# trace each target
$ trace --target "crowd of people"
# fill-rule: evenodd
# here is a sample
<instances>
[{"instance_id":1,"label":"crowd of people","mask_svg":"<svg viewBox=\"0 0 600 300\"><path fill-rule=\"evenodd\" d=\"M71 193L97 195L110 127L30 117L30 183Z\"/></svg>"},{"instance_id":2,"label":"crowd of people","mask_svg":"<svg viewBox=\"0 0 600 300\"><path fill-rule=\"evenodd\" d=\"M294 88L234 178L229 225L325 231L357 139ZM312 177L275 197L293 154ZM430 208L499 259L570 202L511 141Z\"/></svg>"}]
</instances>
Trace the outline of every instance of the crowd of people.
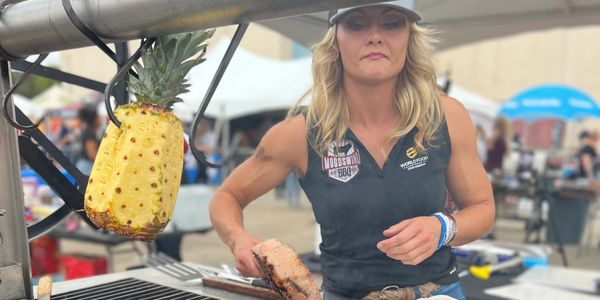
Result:
<instances>
[{"instance_id":1,"label":"crowd of people","mask_svg":"<svg viewBox=\"0 0 600 300\"><path fill-rule=\"evenodd\" d=\"M486 133L482 126L476 125L477 139L477 148L479 157L485 167L487 173L493 176L503 177L507 168L507 158L511 153L515 153L518 158L516 171L519 172L522 164L527 164L527 168L531 168L534 152L539 151L548 152L550 149L530 149L520 141L519 134L511 132L511 124L506 118L500 117L494 121L491 136L487 137ZM548 162L549 167L564 167L564 179L586 178L594 181L598 178L599 164L596 149L599 138L598 132L593 130L584 129L579 132L578 137L578 145L576 149L572 150L561 150L558 166L553 166L554 162ZM573 166L568 163L572 159L574 166L574 170L569 169ZM508 164L516 162L509 161Z\"/></svg>"}]
</instances>

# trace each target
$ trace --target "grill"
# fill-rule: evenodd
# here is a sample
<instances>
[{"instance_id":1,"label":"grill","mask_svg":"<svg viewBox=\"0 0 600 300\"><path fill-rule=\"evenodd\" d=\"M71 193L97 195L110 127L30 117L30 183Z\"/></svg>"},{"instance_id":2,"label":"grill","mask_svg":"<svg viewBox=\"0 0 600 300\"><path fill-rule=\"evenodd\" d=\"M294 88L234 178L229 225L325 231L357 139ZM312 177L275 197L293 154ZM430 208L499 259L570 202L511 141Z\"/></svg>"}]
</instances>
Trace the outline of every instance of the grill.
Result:
<instances>
[{"instance_id":1,"label":"grill","mask_svg":"<svg viewBox=\"0 0 600 300\"><path fill-rule=\"evenodd\" d=\"M138 299L151 300L219 300L220 299L211 297L188 292L165 286L133 278L128 278L109 283L73 291L56 295L52 295L51 299L56 300L121 300L136 300Z\"/></svg>"}]
</instances>

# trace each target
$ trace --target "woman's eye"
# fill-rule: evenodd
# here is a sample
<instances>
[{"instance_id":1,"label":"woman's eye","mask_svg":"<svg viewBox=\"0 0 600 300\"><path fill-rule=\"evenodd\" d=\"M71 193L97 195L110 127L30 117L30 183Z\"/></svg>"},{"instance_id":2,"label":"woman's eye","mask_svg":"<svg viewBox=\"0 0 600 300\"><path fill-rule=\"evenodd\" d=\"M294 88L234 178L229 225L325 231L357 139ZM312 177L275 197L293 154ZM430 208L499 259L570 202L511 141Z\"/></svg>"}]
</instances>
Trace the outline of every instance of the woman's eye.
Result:
<instances>
[{"instance_id":1,"label":"woman's eye","mask_svg":"<svg viewBox=\"0 0 600 300\"><path fill-rule=\"evenodd\" d=\"M352 31L359 31L363 30L368 27L366 23L358 20L354 20L350 19L351 20L347 20L344 22L344 26L348 29Z\"/></svg>"},{"instance_id":2,"label":"woman's eye","mask_svg":"<svg viewBox=\"0 0 600 300\"><path fill-rule=\"evenodd\" d=\"M384 28L389 29L396 29L402 26L404 24L400 21L396 21L394 22L390 22L384 23Z\"/></svg>"},{"instance_id":3,"label":"woman's eye","mask_svg":"<svg viewBox=\"0 0 600 300\"><path fill-rule=\"evenodd\" d=\"M396 29L405 26L406 23L404 18L400 17L391 17L387 18L384 18L382 24L384 28L389 29Z\"/></svg>"},{"instance_id":4,"label":"woman's eye","mask_svg":"<svg viewBox=\"0 0 600 300\"><path fill-rule=\"evenodd\" d=\"M388 16L383 17L380 24L383 28L388 29L396 29L404 26L405 25L405 21L402 17L394 15L386 15Z\"/></svg>"}]
</instances>

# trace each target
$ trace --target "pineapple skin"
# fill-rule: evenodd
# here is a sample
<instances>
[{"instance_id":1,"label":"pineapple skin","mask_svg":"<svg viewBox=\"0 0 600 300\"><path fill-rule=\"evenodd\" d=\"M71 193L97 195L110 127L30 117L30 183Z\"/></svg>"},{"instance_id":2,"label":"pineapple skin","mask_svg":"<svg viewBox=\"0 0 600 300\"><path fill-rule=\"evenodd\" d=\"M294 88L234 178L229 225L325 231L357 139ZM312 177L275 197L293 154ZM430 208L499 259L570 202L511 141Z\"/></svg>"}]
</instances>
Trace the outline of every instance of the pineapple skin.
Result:
<instances>
[{"instance_id":1,"label":"pineapple skin","mask_svg":"<svg viewBox=\"0 0 600 300\"><path fill-rule=\"evenodd\" d=\"M102 141L92 169L85 194L84 207L88 216L95 225L124 236L139 240L153 240L161 233L172 217L173 212L179 189L183 165L183 127L172 112L156 112L148 108L132 104L118 107L115 113L122 124L120 129L110 122Z\"/></svg>"}]
</instances>

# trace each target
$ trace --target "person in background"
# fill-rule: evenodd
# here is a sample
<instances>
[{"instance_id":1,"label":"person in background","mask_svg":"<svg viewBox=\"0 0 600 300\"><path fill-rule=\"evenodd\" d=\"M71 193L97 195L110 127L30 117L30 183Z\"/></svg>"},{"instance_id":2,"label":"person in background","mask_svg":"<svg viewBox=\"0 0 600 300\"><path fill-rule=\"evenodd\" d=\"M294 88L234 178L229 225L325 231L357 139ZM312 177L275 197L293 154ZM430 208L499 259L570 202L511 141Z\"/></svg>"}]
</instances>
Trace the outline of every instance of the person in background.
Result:
<instances>
[{"instance_id":1,"label":"person in background","mask_svg":"<svg viewBox=\"0 0 600 300\"><path fill-rule=\"evenodd\" d=\"M209 121L205 119L201 119L198 125L196 133L195 145L194 146L206 156L210 161L214 161L212 155L216 150L217 142L217 138L215 133L211 129L211 125ZM209 169L204 166L197 166L199 169L198 177L196 182L201 183L207 183L209 178ZM213 171L215 169L210 169ZM191 156L191 150L190 153Z\"/></svg>"},{"instance_id":2,"label":"person in background","mask_svg":"<svg viewBox=\"0 0 600 300\"><path fill-rule=\"evenodd\" d=\"M194 184L196 180L198 173L198 163L193 155L191 150L189 150L184 152L183 165L182 175L181 180L181 185ZM190 134L188 130L184 130L184 139L186 139L186 142L189 143L189 135Z\"/></svg>"},{"instance_id":3,"label":"person in background","mask_svg":"<svg viewBox=\"0 0 600 300\"><path fill-rule=\"evenodd\" d=\"M60 128L57 141L56 140L55 144L57 148L62 149L62 147L70 143L71 141L70 131L66 121L63 119L61 119L60 124Z\"/></svg>"},{"instance_id":4,"label":"person in background","mask_svg":"<svg viewBox=\"0 0 600 300\"><path fill-rule=\"evenodd\" d=\"M485 164L485 168L488 173L501 173L504 159L506 155L510 139L510 125L507 119L502 117L496 119L493 126L493 133L491 138L488 142L487 147L487 158Z\"/></svg>"},{"instance_id":5,"label":"person in background","mask_svg":"<svg viewBox=\"0 0 600 300\"><path fill-rule=\"evenodd\" d=\"M595 166L597 157L597 153L595 149L598 139L598 132L590 132L585 130L580 133L579 138L580 142L582 145L578 152L577 156L578 160L579 167L578 176L580 178L587 178L591 181L596 181Z\"/></svg>"},{"instance_id":6,"label":"person in background","mask_svg":"<svg viewBox=\"0 0 600 300\"><path fill-rule=\"evenodd\" d=\"M298 175L294 172L290 172L286 178L285 183L285 190L287 203L289 208L294 209L301 209L300 198L301 194L300 191L301 187L300 187Z\"/></svg>"},{"instance_id":7,"label":"person in background","mask_svg":"<svg viewBox=\"0 0 600 300\"><path fill-rule=\"evenodd\" d=\"M482 126L477 124L476 128L477 138L477 147L478 155L482 163L485 164L487 160L487 152L486 139L485 132Z\"/></svg>"},{"instance_id":8,"label":"person in background","mask_svg":"<svg viewBox=\"0 0 600 300\"><path fill-rule=\"evenodd\" d=\"M78 110L78 116L82 127L80 136L81 150L80 156L75 166L84 174L88 176L91 172L92 168L100 143L97 134L99 126L99 120L96 107L90 104L86 104Z\"/></svg>"},{"instance_id":9,"label":"person in background","mask_svg":"<svg viewBox=\"0 0 600 300\"><path fill-rule=\"evenodd\" d=\"M248 276L261 276L250 248L261 242L244 228L243 208L287 178L290 172L297 172L321 230L321 259L324 300L373 299L414 299L444 294L455 299L465 299L458 277L458 271L451 247L477 240L493 228L495 210L491 186L477 152L475 129L467 111L460 102L445 95L438 86L432 57L431 30L419 25L420 16L411 9L410 1L390 1L340 9L330 19L331 28L313 50L311 101L307 108L298 106L291 110L288 119L277 124L266 133L254 154L231 173L215 193L210 205L210 217L216 231L234 255L239 273ZM452 216L442 213L447 188L462 209Z\"/></svg>"},{"instance_id":10,"label":"person in background","mask_svg":"<svg viewBox=\"0 0 600 300\"><path fill-rule=\"evenodd\" d=\"M78 145L74 147L77 135L68 124L67 120L63 119L61 123L61 128L58 136L58 140L55 143L56 147L61 150L66 157L70 160L74 162L78 159L80 150Z\"/></svg>"}]
</instances>

